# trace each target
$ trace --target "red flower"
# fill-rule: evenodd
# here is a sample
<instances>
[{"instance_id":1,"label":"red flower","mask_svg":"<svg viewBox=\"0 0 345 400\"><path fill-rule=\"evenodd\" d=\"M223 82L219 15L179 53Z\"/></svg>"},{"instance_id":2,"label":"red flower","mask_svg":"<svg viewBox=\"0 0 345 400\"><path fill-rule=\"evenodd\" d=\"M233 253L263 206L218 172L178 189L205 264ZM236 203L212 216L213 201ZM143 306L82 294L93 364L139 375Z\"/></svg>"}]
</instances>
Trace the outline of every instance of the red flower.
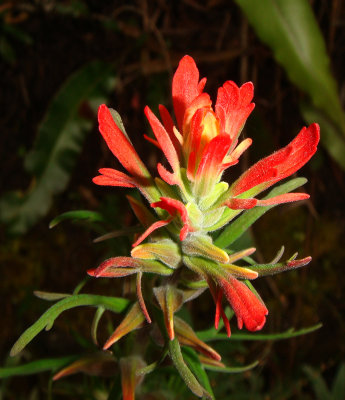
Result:
<instances>
[{"instance_id":1,"label":"red flower","mask_svg":"<svg viewBox=\"0 0 345 400\"><path fill-rule=\"evenodd\" d=\"M278 272L292 266L304 265L310 258L292 261L282 264L260 266L257 271L231 264L234 256L216 246L208 232L221 228L238 213L229 211L225 206L234 210L250 209L256 206L266 206L306 199L310 196L305 193L288 193L262 200L254 197L275 183L290 176L306 164L315 152L319 141L319 127L316 123L303 128L290 144L258 162L246 171L230 186L220 180L225 169L237 163L240 156L252 144L252 140L248 138L239 143L239 136L246 120L254 108L253 97L253 84L248 82L239 87L233 81L227 81L219 88L214 108L209 95L203 91L207 79L199 79L199 72L193 59L185 55L181 60L173 78L172 94L176 123L165 107L159 105L160 121L149 108L145 106L145 113L155 137L147 139L161 149L168 163L167 167L160 163L156 167L161 178L152 179L147 169L134 149L116 112L102 105L99 110L99 124L100 130L110 149L129 174L108 168L99 169L100 175L93 179L99 185L121 186L139 189L148 200L156 212L157 218L140 202L130 198L132 209L146 230L133 243L132 257L114 257L88 273L95 276L119 277L137 273L137 293L140 307L147 321L151 321L142 296L141 277L144 272L172 275L176 269L184 265L206 280L216 304L215 327L222 317L227 332L230 337L230 325L222 307L223 294L235 312L240 330L243 325L251 332L263 328L268 311L261 299L241 279L254 279L273 270ZM169 319L169 334L172 339L172 319ZM151 243L140 244L150 236ZM239 252L241 259L247 253ZM160 228L164 229L151 235Z\"/></svg>"}]
</instances>

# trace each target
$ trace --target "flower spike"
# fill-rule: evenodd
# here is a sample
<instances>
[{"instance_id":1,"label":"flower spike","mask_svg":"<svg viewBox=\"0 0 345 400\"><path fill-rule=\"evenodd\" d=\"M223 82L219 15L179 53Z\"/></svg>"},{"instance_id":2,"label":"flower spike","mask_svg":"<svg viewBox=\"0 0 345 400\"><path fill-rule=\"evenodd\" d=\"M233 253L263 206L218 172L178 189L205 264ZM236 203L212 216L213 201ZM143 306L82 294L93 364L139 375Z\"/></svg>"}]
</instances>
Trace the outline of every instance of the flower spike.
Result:
<instances>
[{"instance_id":1,"label":"flower spike","mask_svg":"<svg viewBox=\"0 0 345 400\"><path fill-rule=\"evenodd\" d=\"M99 169L100 175L93 179L96 184L139 189L155 210L156 216L140 201L129 196L131 207L144 228L144 232L135 238L130 257L113 257L87 273L95 277L122 277L136 274L136 289L138 301L133 309L140 310L136 322L152 321L145 303L141 284L143 273L152 273L170 277L164 283L154 280L153 292L163 315L170 349L181 368L185 370L179 343L194 348L219 364L220 355L196 337L192 329L174 314L185 301L193 299L208 287L215 304L215 326L217 330L222 317L227 335L231 335L230 323L222 304L226 300L236 316L239 330L244 326L250 331L258 331L264 326L268 312L264 303L251 285L251 281L263 276L300 267L310 263L310 256L297 260L295 255L284 262L280 261L282 252L269 264L256 264L249 258L256 249L243 249L236 252L219 247L209 232L222 228L244 210L304 200L309 198L309 194L290 192L299 186L284 190L287 185L282 185L277 191L261 199L256 196L277 182L292 175L307 163L316 151L320 135L319 125L315 124L303 128L288 145L256 163L230 185L221 180L225 170L237 163L240 157L252 144L250 137L241 141L239 137L245 123L255 106L253 102L254 88L251 81L239 86L234 81L226 81L218 90L215 105L208 93L204 92L205 78L199 81L199 71L192 57L186 55L182 58L174 75L172 85L172 97L175 116L171 116L165 106L159 105L159 120L147 105L144 111L155 138L145 137L161 150L166 160L157 164L158 176L154 180L134 149L125 131L119 115L102 104L99 110L100 130L110 149L126 170L127 174L110 168ZM131 323L129 316L106 343L106 348L119 338ZM244 213L241 217L245 226L252 224L251 213ZM198 387L195 393L205 393Z\"/></svg>"}]
</instances>

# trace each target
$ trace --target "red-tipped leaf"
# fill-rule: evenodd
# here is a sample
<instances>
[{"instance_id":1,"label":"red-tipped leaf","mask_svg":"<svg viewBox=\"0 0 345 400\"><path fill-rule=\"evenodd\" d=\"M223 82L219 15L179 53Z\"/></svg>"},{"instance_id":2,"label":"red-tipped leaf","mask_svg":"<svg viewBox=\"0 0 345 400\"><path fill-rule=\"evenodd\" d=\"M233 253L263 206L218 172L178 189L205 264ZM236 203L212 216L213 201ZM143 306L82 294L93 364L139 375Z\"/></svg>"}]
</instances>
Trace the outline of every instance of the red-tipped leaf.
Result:
<instances>
[{"instance_id":1,"label":"red-tipped leaf","mask_svg":"<svg viewBox=\"0 0 345 400\"><path fill-rule=\"evenodd\" d=\"M180 216L183 226L180 232L180 240L183 241L187 236L188 232L192 232L192 228L190 225L188 214L187 210L185 206L181 201L174 199L165 197L161 197L159 202L152 203L151 206L155 208L158 207L163 209L167 211L170 215L174 217L178 214Z\"/></svg>"},{"instance_id":2,"label":"red-tipped leaf","mask_svg":"<svg viewBox=\"0 0 345 400\"><path fill-rule=\"evenodd\" d=\"M153 113L147 105L144 111L147 118L150 124L154 134L158 141L159 145L167 159L169 163L175 172L179 169L179 160L174 146L167 132L164 127Z\"/></svg>"},{"instance_id":3,"label":"red-tipped leaf","mask_svg":"<svg viewBox=\"0 0 345 400\"><path fill-rule=\"evenodd\" d=\"M304 127L296 137L290 144L269 156L261 160L245 172L231 187L231 195L236 196L248 190L260 185L260 191L269 187L278 181L289 176L305 165L317 150L317 145L319 141L320 131L318 124L313 123L308 128Z\"/></svg>"},{"instance_id":4,"label":"red-tipped leaf","mask_svg":"<svg viewBox=\"0 0 345 400\"><path fill-rule=\"evenodd\" d=\"M134 148L125 135L116 124L109 109L104 104L99 107L98 115L99 129L109 148L115 156L129 173L135 177L140 178L149 178L150 174L136 152Z\"/></svg>"},{"instance_id":5,"label":"red-tipped leaf","mask_svg":"<svg viewBox=\"0 0 345 400\"><path fill-rule=\"evenodd\" d=\"M110 186L131 187L136 187L137 185L133 178L121 172L114 169L108 168L103 168L99 170L100 175L93 178L92 180L95 184L103 186Z\"/></svg>"}]
</instances>

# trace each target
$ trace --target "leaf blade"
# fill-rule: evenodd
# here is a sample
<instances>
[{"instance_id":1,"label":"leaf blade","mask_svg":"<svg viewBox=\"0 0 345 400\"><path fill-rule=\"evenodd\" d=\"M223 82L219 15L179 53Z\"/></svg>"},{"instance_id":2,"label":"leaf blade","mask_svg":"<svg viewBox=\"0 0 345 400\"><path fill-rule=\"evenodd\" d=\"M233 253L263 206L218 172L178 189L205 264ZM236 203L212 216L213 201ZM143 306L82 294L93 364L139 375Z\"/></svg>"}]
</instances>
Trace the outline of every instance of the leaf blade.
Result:
<instances>
[{"instance_id":1,"label":"leaf blade","mask_svg":"<svg viewBox=\"0 0 345 400\"><path fill-rule=\"evenodd\" d=\"M40 318L23 333L15 343L10 351L10 355L13 356L17 354L24 349L29 342L40 332L47 327L51 327L55 320L62 312L75 307L82 306L90 306L103 307L108 310L115 312L121 312L125 310L129 303L126 299L111 297L95 295L80 294L78 295L70 296L63 299L49 308Z\"/></svg>"},{"instance_id":2,"label":"leaf blade","mask_svg":"<svg viewBox=\"0 0 345 400\"><path fill-rule=\"evenodd\" d=\"M308 94L314 106L319 109L335 124L339 140L343 149L345 146L345 115L341 105L336 84L330 68L330 62L326 49L326 45L310 4L307 0L263 0L259 2L252 0L235 0L245 14L256 33L262 41L272 49L275 58L282 65L291 81L300 89ZM343 158L339 152L334 152L333 141L322 138L323 144L333 157L345 168ZM327 131L329 127L324 125L323 132ZM332 130L326 136L333 136Z\"/></svg>"},{"instance_id":3,"label":"leaf blade","mask_svg":"<svg viewBox=\"0 0 345 400\"><path fill-rule=\"evenodd\" d=\"M92 121L79 115L79 108L83 101L87 100L90 104L97 99L97 103L106 97L109 87L103 88L109 81L112 71L112 66L96 61L84 66L69 78L54 97L38 130L37 137L32 150L25 159L25 169L34 176L29 189L25 192L7 192L0 200L0 220L7 225L9 233L16 235L24 233L49 211L54 195L61 193L66 187L82 147L84 140L92 125Z\"/></svg>"}]
</instances>

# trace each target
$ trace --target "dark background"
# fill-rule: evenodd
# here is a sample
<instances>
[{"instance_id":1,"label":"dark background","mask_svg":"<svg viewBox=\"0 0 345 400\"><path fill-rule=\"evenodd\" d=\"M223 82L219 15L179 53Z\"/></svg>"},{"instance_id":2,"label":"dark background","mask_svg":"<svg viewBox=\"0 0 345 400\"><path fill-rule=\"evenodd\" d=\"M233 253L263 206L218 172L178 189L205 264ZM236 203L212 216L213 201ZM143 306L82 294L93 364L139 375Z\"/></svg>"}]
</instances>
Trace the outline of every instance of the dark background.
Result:
<instances>
[{"instance_id":1,"label":"dark background","mask_svg":"<svg viewBox=\"0 0 345 400\"><path fill-rule=\"evenodd\" d=\"M99 60L113 64L116 83L107 103L118 110L139 153L153 171L160 153L141 137L149 129L143 115L143 106L162 103L171 109L170 87L172 75L182 55L189 54L195 58L201 74L209 79L205 89L215 98L217 88L229 78L240 84L252 79L255 86L255 112L247 122L245 134L253 138L253 146L229 179L261 157L288 143L305 124L299 112L298 102L304 95L290 83L283 69L275 62L270 49L261 43L236 4L230 1L130 1L126 2L86 0L77 2L31 1L4 2L0 9L4 36L11 49L4 52L0 67L1 94L0 99L0 155L1 159L0 184L2 193L14 190L26 193L33 180L23 166L23 160L33 145L39 125L52 99L67 78L87 62ZM302 204L278 206L254 225L253 236L261 260L270 261L283 243L289 256L298 250L301 257L312 255L313 262L304 269L261 280L257 286L271 313L263 332L281 332L293 326L297 329L323 322L323 329L306 336L279 342L243 342L235 357L248 361L258 358L262 361L254 376L260 376L255 384L252 376L216 378L234 379L243 391L256 385L257 399L313 398L313 382L302 366L309 365L330 387L345 356L344 337L344 263L345 257L344 172L320 145L317 156L297 174L310 180L304 189L311 195L311 200ZM48 229L49 221L62 212L76 209L107 210L113 227L134 225L135 221L126 203L125 190L97 187L90 181L100 167L116 165L97 131L96 115L83 104L80 112L87 113L94 124L83 145L65 191L55 197L49 213L22 235L11 235L4 223L0 231L1 292L0 335L1 360L5 363L10 348L21 332L45 310L46 304L31 295L34 289L69 292L85 277L86 270L93 267L105 257L107 245L91 243L97 235L89 226L67 222L52 230ZM50 333L43 333L30 344L20 361L77 352L81 345L77 335L87 336L91 317L85 310L64 315ZM316 18L324 37L342 102L344 98L345 5L340 1L311 1ZM212 323L213 309L209 296L203 296L201 304L193 309L195 325L204 328ZM20 378L20 393L28 393L44 384L47 374L42 377ZM101 293L119 292L120 282L96 284L90 281L90 290ZM6 25L20 30L29 40L7 35ZM279 387L292 387L292 393L286 395ZM125 255L130 242L124 239L122 250Z\"/></svg>"}]
</instances>

